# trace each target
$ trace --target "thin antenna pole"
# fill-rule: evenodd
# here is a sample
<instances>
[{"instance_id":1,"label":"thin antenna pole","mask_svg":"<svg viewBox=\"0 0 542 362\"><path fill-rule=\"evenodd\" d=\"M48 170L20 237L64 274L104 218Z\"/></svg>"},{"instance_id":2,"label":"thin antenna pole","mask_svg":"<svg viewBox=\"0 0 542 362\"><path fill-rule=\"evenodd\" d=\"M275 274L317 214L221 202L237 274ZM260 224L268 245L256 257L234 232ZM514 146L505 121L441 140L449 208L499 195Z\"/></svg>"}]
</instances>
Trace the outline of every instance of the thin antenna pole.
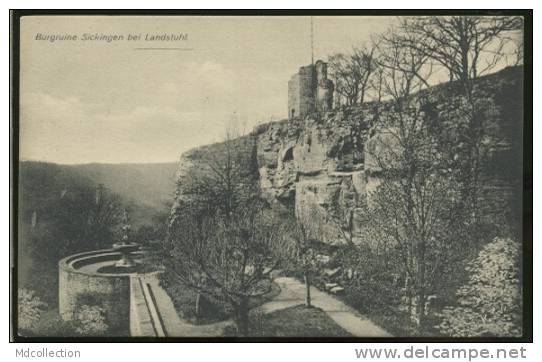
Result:
<instances>
[{"instance_id":1,"label":"thin antenna pole","mask_svg":"<svg viewBox=\"0 0 542 362\"><path fill-rule=\"evenodd\" d=\"M311 23L311 64L314 65L314 45L313 28L313 18L312 16L310 17Z\"/></svg>"}]
</instances>

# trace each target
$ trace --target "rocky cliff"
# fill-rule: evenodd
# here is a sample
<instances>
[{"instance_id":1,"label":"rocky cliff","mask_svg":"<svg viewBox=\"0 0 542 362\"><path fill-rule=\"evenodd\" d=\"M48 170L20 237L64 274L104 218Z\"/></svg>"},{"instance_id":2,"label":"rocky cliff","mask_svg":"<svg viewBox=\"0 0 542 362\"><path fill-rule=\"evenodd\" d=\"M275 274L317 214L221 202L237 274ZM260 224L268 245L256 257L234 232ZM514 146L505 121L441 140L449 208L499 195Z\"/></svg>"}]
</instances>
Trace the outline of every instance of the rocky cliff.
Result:
<instances>
[{"instance_id":1,"label":"rocky cliff","mask_svg":"<svg viewBox=\"0 0 542 362\"><path fill-rule=\"evenodd\" d=\"M344 235L337 229L346 222L355 227L357 223L355 211L345 219L337 220L335 210L351 209L359 200L378 185L378 168L369 155L379 152L379 144L386 135L379 127L379 120L387 112L394 112L394 105L390 102L384 102L378 105L369 103L361 105L329 111L319 117L285 120L260 125L247 137L242 138L242 145L251 142L253 147L243 146L248 158L256 157L258 178L262 195L275 207L295 210L298 217L318 226L318 230L324 240L330 243L344 242ZM522 67L513 67L480 79L476 83L476 96L489 102L484 117L488 118L487 141L491 144L489 161L485 168L485 182L488 192L498 199L521 193L521 165L517 161L521 159L523 118L522 111ZM444 84L427 90L426 98L432 103L433 118L453 124L460 115L458 111L460 98L449 97L451 84ZM204 154L220 152L220 144L203 147L186 153L182 156L179 171L178 200L185 193L182 181Z\"/></svg>"}]
</instances>

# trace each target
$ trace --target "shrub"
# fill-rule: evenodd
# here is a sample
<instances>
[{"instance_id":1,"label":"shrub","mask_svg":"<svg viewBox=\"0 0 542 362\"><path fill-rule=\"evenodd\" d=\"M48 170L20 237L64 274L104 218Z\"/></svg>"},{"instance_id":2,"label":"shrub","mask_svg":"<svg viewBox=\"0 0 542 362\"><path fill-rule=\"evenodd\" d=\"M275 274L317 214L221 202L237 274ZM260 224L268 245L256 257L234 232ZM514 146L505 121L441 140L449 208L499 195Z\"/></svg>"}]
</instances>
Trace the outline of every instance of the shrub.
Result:
<instances>
[{"instance_id":1,"label":"shrub","mask_svg":"<svg viewBox=\"0 0 542 362\"><path fill-rule=\"evenodd\" d=\"M42 313L47 306L47 304L41 301L40 298L35 295L34 291L22 288L18 292L18 325L19 329L27 332L31 332L35 330L36 326L40 319Z\"/></svg>"},{"instance_id":2,"label":"shrub","mask_svg":"<svg viewBox=\"0 0 542 362\"><path fill-rule=\"evenodd\" d=\"M66 321L62 319L58 313L58 309L45 310L42 314L40 319L36 326L35 330L32 334L39 337L70 337L77 336L75 329L76 324L72 321Z\"/></svg>"},{"instance_id":3,"label":"shrub","mask_svg":"<svg viewBox=\"0 0 542 362\"><path fill-rule=\"evenodd\" d=\"M470 275L469 282L457 291L459 306L444 308L442 315L443 319L438 327L443 333L453 336L469 337L474 336L520 336L522 332L521 323L521 313L522 303L520 279L520 243L507 238L495 238L481 250L477 258L465 268Z\"/></svg>"},{"instance_id":4,"label":"shrub","mask_svg":"<svg viewBox=\"0 0 542 362\"><path fill-rule=\"evenodd\" d=\"M104 335L108 331L108 327L106 323L105 314L103 308L98 306L94 306L82 305L76 316L77 324L75 331L79 334L85 336L89 336Z\"/></svg>"}]
</instances>

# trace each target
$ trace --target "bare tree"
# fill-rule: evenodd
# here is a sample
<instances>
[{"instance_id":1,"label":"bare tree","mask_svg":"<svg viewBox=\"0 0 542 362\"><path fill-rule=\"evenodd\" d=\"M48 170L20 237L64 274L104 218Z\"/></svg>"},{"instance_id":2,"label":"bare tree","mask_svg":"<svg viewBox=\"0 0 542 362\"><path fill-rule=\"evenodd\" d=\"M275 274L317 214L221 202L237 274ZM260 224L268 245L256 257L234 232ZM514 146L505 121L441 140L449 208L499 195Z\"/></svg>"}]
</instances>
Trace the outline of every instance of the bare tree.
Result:
<instances>
[{"instance_id":1,"label":"bare tree","mask_svg":"<svg viewBox=\"0 0 542 362\"><path fill-rule=\"evenodd\" d=\"M464 133L467 145L466 164L465 170L468 176L463 179L465 197L470 205L473 221L477 221L480 175L483 153L483 140L485 136L484 118L480 116L481 110L474 94L474 85L473 80L494 70L505 62L507 57L521 55L520 48L514 49L514 33L521 32L523 27L522 18L506 16L456 16L442 17L432 16L430 17L409 17L402 20L397 39L401 45L422 54L443 67L448 72L450 81L457 80L459 84L466 101L464 112L469 121Z\"/></svg>"},{"instance_id":2,"label":"bare tree","mask_svg":"<svg viewBox=\"0 0 542 362\"><path fill-rule=\"evenodd\" d=\"M409 110L403 109L401 119L391 114L387 121L395 127L381 137L380 155L374 156L380 170L378 176L381 182L376 191L370 195L371 203L369 210L371 217L369 223L384 240L390 238L394 241L404 273L405 289L409 314L418 329L422 328L426 314L425 307L426 298L431 292L442 268L449 260L449 252L459 232L462 218L461 210L456 207L457 191L451 179L440 166L438 156L431 144L430 136L416 107L409 106Z\"/></svg>"},{"instance_id":3,"label":"bare tree","mask_svg":"<svg viewBox=\"0 0 542 362\"><path fill-rule=\"evenodd\" d=\"M351 54L345 54L339 53L332 56L328 59L331 77L335 80L335 87L337 94L346 100L346 105L351 105L364 102L367 94L372 84L370 80L376 66L374 59L375 46L364 46L358 48L354 47Z\"/></svg>"},{"instance_id":4,"label":"bare tree","mask_svg":"<svg viewBox=\"0 0 542 362\"><path fill-rule=\"evenodd\" d=\"M381 66L378 65L380 62L376 59L375 62L377 66L374 72L374 76L370 78L370 87L373 91L374 95L373 96L373 100L377 102L377 104L381 102L382 100L383 92L384 70Z\"/></svg>"},{"instance_id":5,"label":"bare tree","mask_svg":"<svg viewBox=\"0 0 542 362\"><path fill-rule=\"evenodd\" d=\"M250 206L235 209L236 217L228 220L226 217L192 214L186 210L180 213L171 226L167 249L166 265L170 273L184 285L204 294L209 295L230 305L238 332L245 337L249 332L249 311L251 298L259 297L269 292L271 287L270 273L280 265L284 257L285 244L283 226L269 214L261 204L254 202Z\"/></svg>"},{"instance_id":6,"label":"bare tree","mask_svg":"<svg viewBox=\"0 0 542 362\"><path fill-rule=\"evenodd\" d=\"M317 238L321 237L321 228L317 216L313 210L306 213L299 213L295 216L291 216L289 219L288 231L290 236L287 253L290 257L289 259L291 268L298 271L302 274L305 286L305 304L308 308L312 306L311 297L311 293L312 279L318 268L318 263L316 249Z\"/></svg>"},{"instance_id":7,"label":"bare tree","mask_svg":"<svg viewBox=\"0 0 542 362\"><path fill-rule=\"evenodd\" d=\"M282 246L283 240L283 228L267 209L266 204L259 197L259 191L253 169L254 163L253 140L249 137L234 140L229 133L226 142L220 145L214 145L219 149L203 149L197 152L197 166L179 178L178 199L171 216L168 235L163 252L166 266L170 275L184 285L200 293L209 295L230 305L240 335L248 335L249 321L248 316L250 299L268 293L271 285L270 273L279 266L286 248Z\"/></svg>"},{"instance_id":8,"label":"bare tree","mask_svg":"<svg viewBox=\"0 0 542 362\"><path fill-rule=\"evenodd\" d=\"M428 86L428 79L432 73L432 67L426 54L418 49L405 46L395 34L390 32L384 35L379 46L379 60L384 73L383 82L385 94L390 98L393 105L390 111L382 113L376 133L367 149L371 172L380 179L380 186L369 196L368 211L370 216L369 226L384 239L390 238L395 242L404 274L406 296L409 313L418 330L423 326L426 313L425 308L426 297L431 290L435 280L448 257L451 242L460 229L461 212L456 206L456 190L447 170L441 166L439 155L435 148L435 139L426 124L435 121L426 119L422 89Z\"/></svg>"},{"instance_id":9,"label":"bare tree","mask_svg":"<svg viewBox=\"0 0 542 362\"><path fill-rule=\"evenodd\" d=\"M523 27L522 18L507 16L432 16L428 17L408 17L401 20L401 29L405 34L401 36L404 45L422 52L446 68L449 73L450 81L459 80L466 89L472 86L470 81L493 70L508 54L507 45L513 41L513 32L521 31ZM422 39L423 44L415 40Z\"/></svg>"},{"instance_id":10,"label":"bare tree","mask_svg":"<svg viewBox=\"0 0 542 362\"><path fill-rule=\"evenodd\" d=\"M352 53L351 60L353 64L353 68L359 73L360 83L359 91L360 93L358 100L360 104L364 103L367 93L370 88L371 84L370 80L376 67L374 57L376 46L372 45L369 48L365 46L358 48L354 48Z\"/></svg>"},{"instance_id":11,"label":"bare tree","mask_svg":"<svg viewBox=\"0 0 542 362\"><path fill-rule=\"evenodd\" d=\"M382 75L381 74L382 91L386 97L390 98L396 102L401 102L409 96L430 86L429 82L433 72L433 67L428 56L424 50L420 49L423 45L417 48L405 46L405 35L399 36L397 31L393 29L381 35L377 44L378 52L378 64L381 69ZM424 44L420 40L410 36L409 41Z\"/></svg>"}]
</instances>

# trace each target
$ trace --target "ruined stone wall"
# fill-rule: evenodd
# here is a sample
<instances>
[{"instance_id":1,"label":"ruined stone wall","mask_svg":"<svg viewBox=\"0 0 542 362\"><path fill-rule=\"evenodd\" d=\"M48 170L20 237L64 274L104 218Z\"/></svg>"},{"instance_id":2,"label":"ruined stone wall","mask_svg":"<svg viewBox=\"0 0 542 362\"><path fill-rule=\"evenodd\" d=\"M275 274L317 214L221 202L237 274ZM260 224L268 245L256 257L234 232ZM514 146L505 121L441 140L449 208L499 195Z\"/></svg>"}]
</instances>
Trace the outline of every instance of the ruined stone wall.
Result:
<instances>
[{"instance_id":1,"label":"ruined stone wall","mask_svg":"<svg viewBox=\"0 0 542 362\"><path fill-rule=\"evenodd\" d=\"M378 154L380 159L386 159L384 143L392 142L389 132L379 126L379 120L394 112L393 104L379 105L367 104L327 112L317 119L295 119L269 123L256 128L253 134L256 140L257 171L262 194L273 205L295 211L300 218L309 220L322 231L318 234L328 243L344 243L337 229L337 223L332 216L335 209L345 209L343 222L353 222L354 232L360 222L355 203L377 188L380 182L378 164L374 155ZM488 142L494 145L484 172L484 185L488 204L495 205L494 201L502 201L514 194L521 195L521 167L517 161L521 156L522 102L522 67L517 67L477 80L478 97L491 103L488 113ZM441 85L429 91L440 119L453 123L460 119L448 110L456 108L447 91L448 85ZM516 206L516 213L521 216L521 210ZM184 167L190 167L187 162Z\"/></svg>"},{"instance_id":2,"label":"ruined stone wall","mask_svg":"<svg viewBox=\"0 0 542 362\"><path fill-rule=\"evenodd\" d=\"M321 114L328 111L332 110L333 106L333 102L334 86L333 82L327 78L327 63L320 60L315 63L317 83L316 92L316 107L317 111Z\"/></svg>"}]
</instances>

